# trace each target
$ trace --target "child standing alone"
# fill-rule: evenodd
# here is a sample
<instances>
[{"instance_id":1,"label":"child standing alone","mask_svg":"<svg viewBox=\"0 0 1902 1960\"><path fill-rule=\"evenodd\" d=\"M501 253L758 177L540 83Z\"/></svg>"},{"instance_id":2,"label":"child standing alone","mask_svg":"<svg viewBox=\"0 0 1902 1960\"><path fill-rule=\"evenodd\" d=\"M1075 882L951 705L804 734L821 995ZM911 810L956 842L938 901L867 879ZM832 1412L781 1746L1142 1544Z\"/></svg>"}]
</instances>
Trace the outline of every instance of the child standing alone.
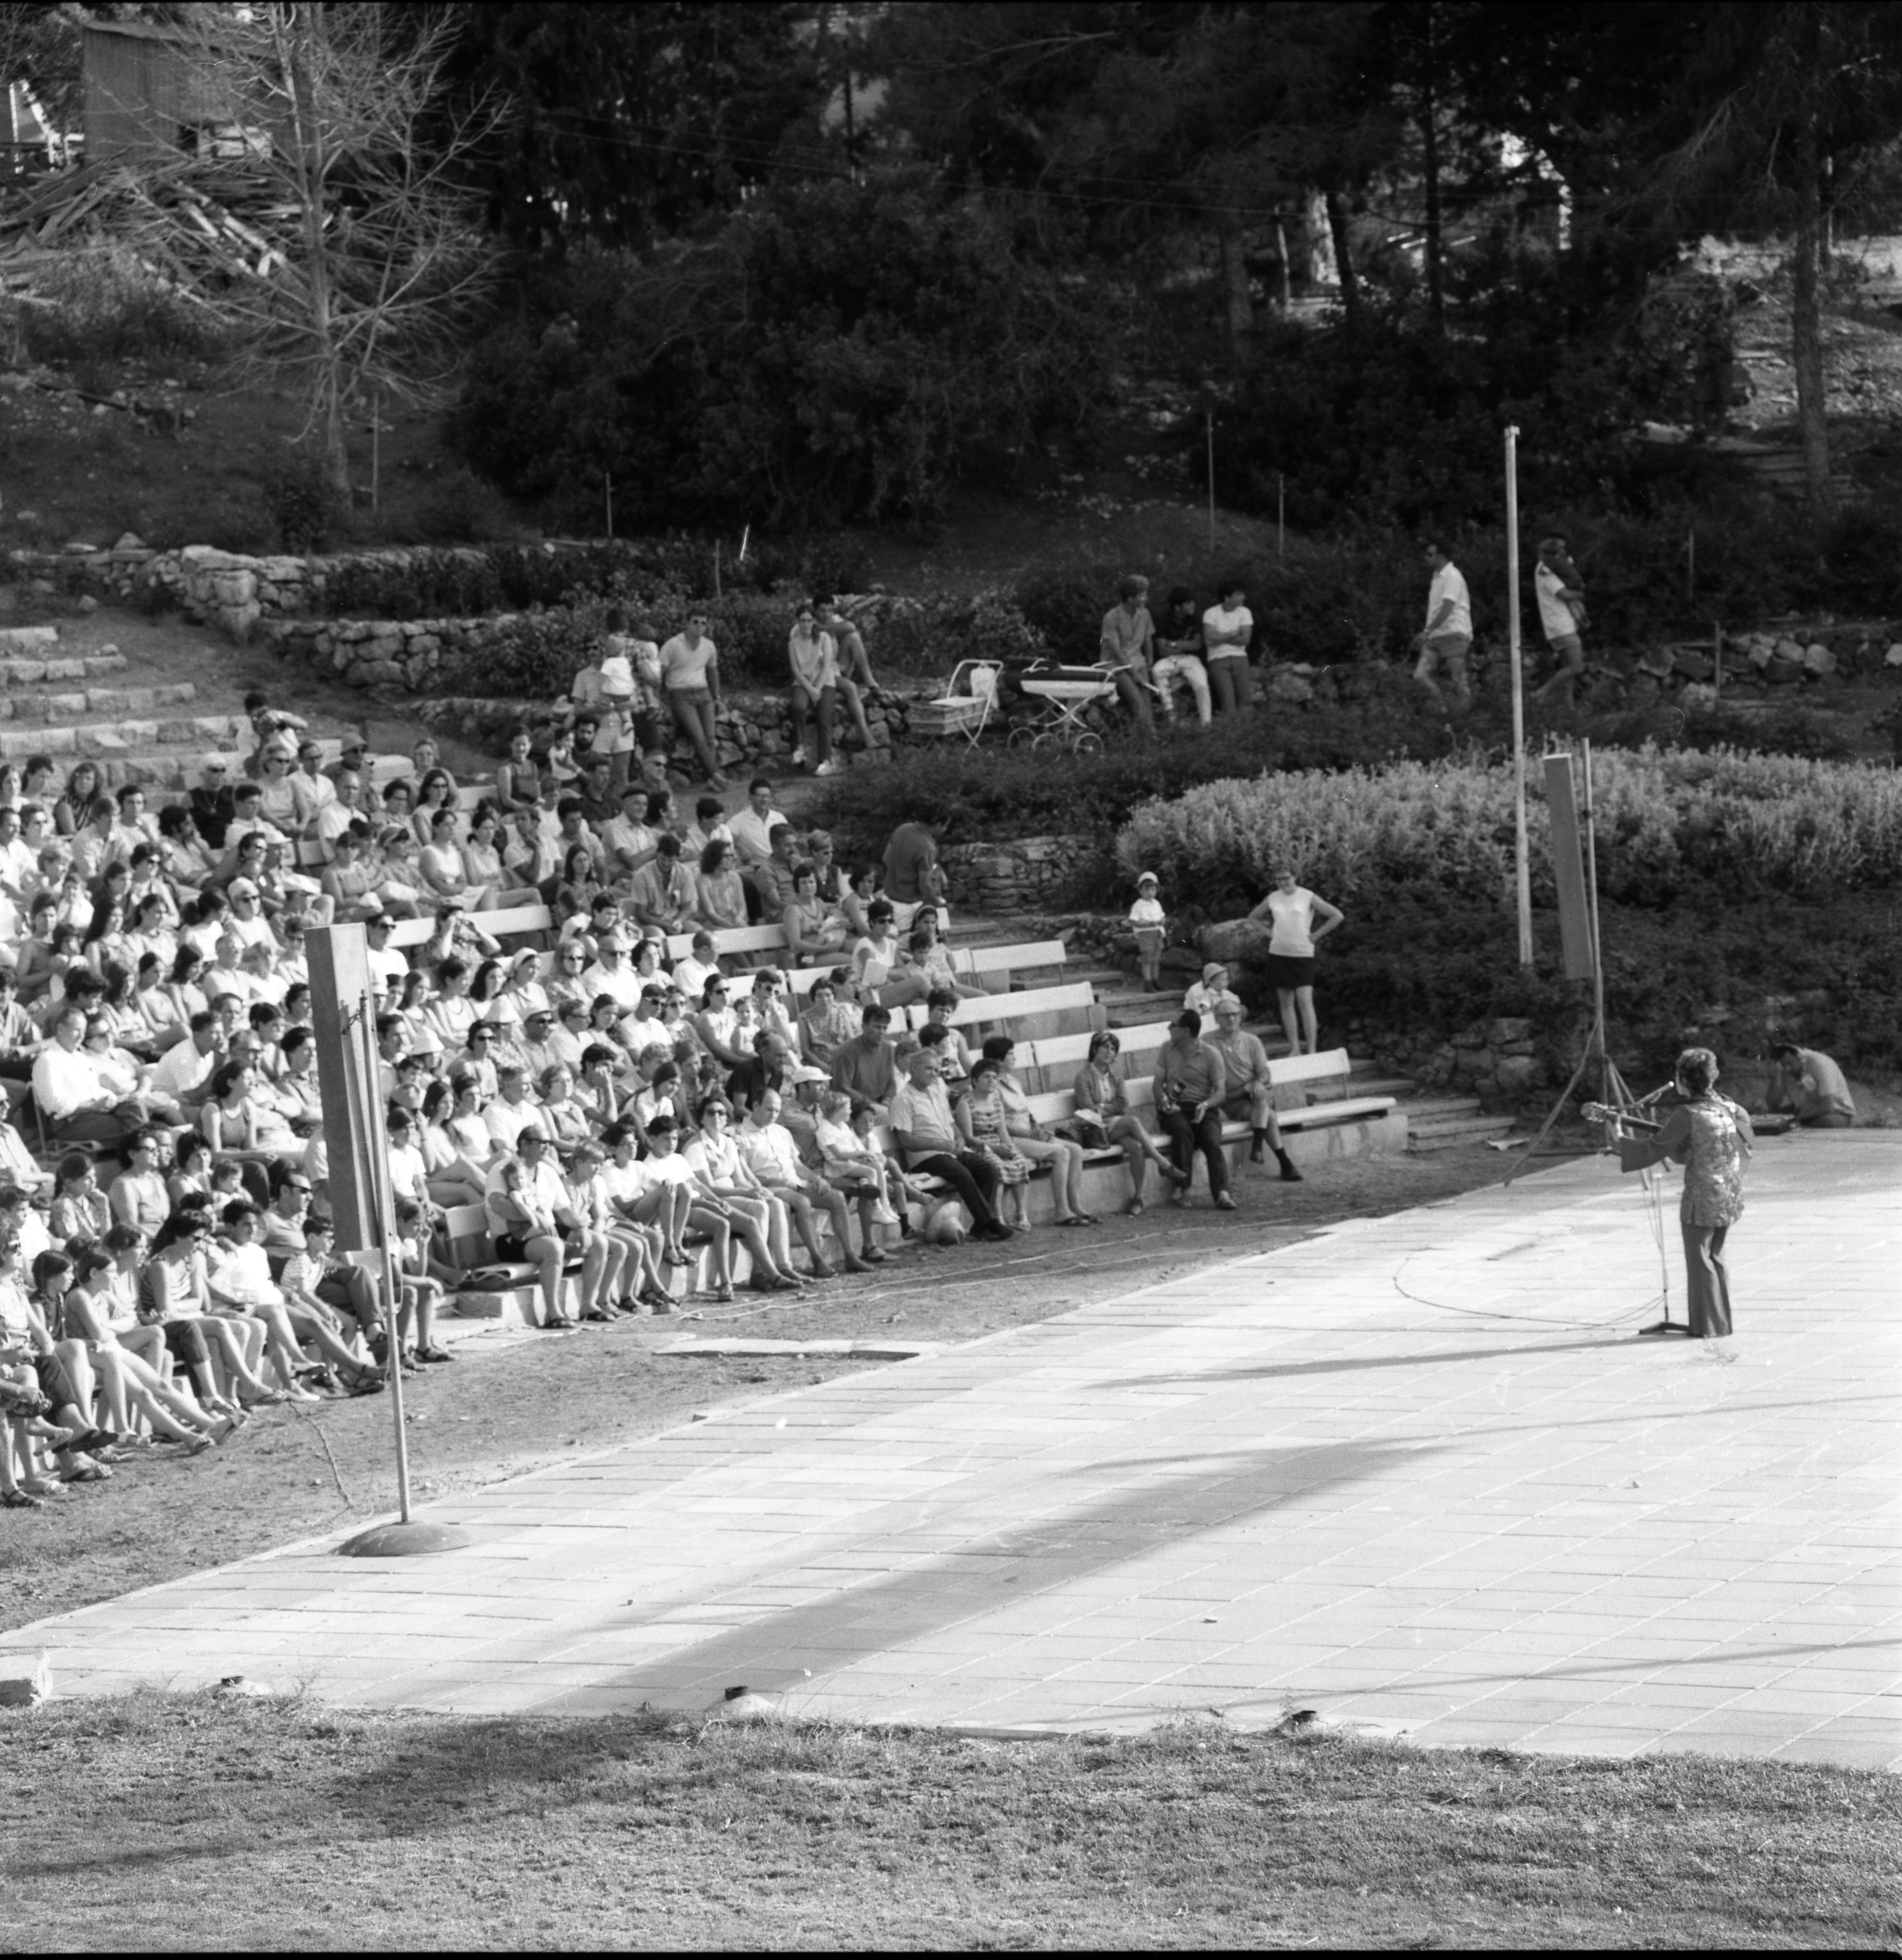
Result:
<instances>
[{"instance_id":1,"label":"child standing alone","mask_svg":"<svg viewBox=\"0 0 1902 1960\"><path fill-rule=\"evenodd\" d=\"M1150 992L1161 991L1160 972L1162 955L1166 940L1166 916L1158 899L1159 881L1155 873L1144 871L1137 880L1137 896L1129 912L1128 919L1134 931L1144 991Z\"/></svg>"}]
</instances>

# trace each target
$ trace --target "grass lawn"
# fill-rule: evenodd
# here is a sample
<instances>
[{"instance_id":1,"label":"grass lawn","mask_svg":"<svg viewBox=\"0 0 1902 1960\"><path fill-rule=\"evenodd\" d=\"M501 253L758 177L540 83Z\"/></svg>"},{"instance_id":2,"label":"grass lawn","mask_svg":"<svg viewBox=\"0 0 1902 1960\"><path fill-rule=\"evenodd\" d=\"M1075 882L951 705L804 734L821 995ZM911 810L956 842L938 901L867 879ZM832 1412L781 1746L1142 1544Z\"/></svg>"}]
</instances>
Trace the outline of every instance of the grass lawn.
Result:
<instances>
[{"instance_id":1,"label":"grass lawn","mask_svg":"<svg viewBox=\"0 0 1902 1960\"><path fill-rule=\"evenodd\" d=\"M1894 1946L1902 1786L1878 1774L1681 1757L1624 1762L1423 1752L1331 1738L1308 1746L1185 1724L1140 1739L988 1742L940 1733L787 1724L745 1727L642 1717L565 1723L341 1714L302 1703L211 1696L64 1703L0 1715L11 1818L0 1864L11 1944L45 1949L900 1946Z\"/></svg>"}]
</instances>

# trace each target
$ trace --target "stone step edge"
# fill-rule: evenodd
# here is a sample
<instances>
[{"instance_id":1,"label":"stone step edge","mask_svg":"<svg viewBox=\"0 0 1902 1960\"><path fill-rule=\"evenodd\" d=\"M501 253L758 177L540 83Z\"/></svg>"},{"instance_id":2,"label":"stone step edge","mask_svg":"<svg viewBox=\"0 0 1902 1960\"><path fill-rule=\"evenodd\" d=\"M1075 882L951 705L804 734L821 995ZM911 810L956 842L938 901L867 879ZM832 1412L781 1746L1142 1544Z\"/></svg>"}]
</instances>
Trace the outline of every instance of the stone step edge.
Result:
<instances>
[{"instance_id":1,"label":"stone step edge","mask_svg":"<svg viewBox=\"0 0 1902 1960\"><path fill-rule=\"evenodd\" d=\"M0 653L0 681L9 685L28 686L59 681L81 681L123 672L129 664L126 657L115 651L88 655L43 659ZM0 640L0 649L7 643Z\"/></svg>"},{"instance_id":2,"label":"stone step edge","mask_svg":"<svg viewBox=\"0 0 1902 1960\"><path fill-rule=\"evenodd\" d=\"M67 718L94 714L129 718L148 717L162 709L182 708L197 700L196 686L190 682L176 682L149 688L87 689L69 692L32 692L11 695L0 702L0 724L65 726Z\"/></svg>"}]
</instances>

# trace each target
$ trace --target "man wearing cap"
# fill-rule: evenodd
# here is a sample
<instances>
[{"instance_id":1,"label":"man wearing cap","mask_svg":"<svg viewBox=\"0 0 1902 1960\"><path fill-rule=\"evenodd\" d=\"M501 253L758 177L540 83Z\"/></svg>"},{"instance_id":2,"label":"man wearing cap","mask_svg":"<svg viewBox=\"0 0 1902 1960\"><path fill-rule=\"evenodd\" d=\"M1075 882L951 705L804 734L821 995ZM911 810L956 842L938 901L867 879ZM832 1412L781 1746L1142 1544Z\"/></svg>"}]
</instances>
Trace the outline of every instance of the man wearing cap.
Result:
<instances>
[{"instance_id":1,"label":"man wearing cap","mask_svg":"<svg viewBox=\"0 0 1902 1960\"><path fill-rule=\"evenodd\" d=\"M795 1061L784 1068L778 1122L790 1134L803 1161L811 1169L822 1169L822 1157L819 1147L816 1128L823 1096L832 1090L832 1077L824 1071Z\"/></svg>"},{"instance_id":2,"label":"man wearing cap","mask_svg":"<svg viewBox=\"0 0 1902 1960\"><path fill-rule=\"evenodd\" d=\"M339 782L344 772L352 772L367 780L368 768L368 743L360 735L345 737L338 760L329 766L326 772L334 782Z\"/></svg>"},{"instance_id":3,"label":"man wearing cap","mask_svg":"<svg viewBox=\"0 0 1902 1960\"><path fill-rule=\"evenodd\" d=\"M546 1006L533 1007L525 1017L516 1053L498 1058L498 1068L519 1062L526 1080L539 1080L549 1067L564 1066L579 1074L581 1045L574 1038L558 1034L554 1008Z\"/></svg>"},{"instance_id":4,"label":"man wearing cap","mask_svg":"<svg viewBox=\"0 0 1902 1960\"><path fill-rule=\"evenodd\" d=\"M498 1259L533 1264L542 1296L544 1328L568 1328L577 1324L561 1309L561 1288L564 1264L571 1249L582 1255L578 1290L583 1301L594 1301L607 1260L606 1239L591 1231L578 1215L543 1131L531 1122L520 1131L512 1150L486 1174L485 1204Z\"/></svg>"},{"instance_id":5,"label":"man wearing cap","mask_svg":"<svg viewBox=\"0 0 1902 1960\"><path fill-rule=\"evenodd\" d=\"M221 852L225 848L227 831L235 816L235 803L229 780L228 765L222 757L209 756L202 766L199 783L189 792L189 805L199 835L210 850Z\"/></svg>"},{"instance_id":6,"label":"man wearing cap","mask_svg":"<svg viewBox=\"0 0 1902 1960\"><path fill-rule=\"evenodd\" d=\"M1268 1060L1260 1039L1242 1029L1242 1007L1234 994L1224 993L1214 1004L1215 1032L1204 1031L1202 1039L1222 1058L1226 1091L1217 1106L1224 1116L1248 1122L1253 1134L1250 1162L1262 1163L1266 1150L1271 1148L1280 1164L1282 1182L1302 1182L1302 1176L1286 1152L1274 1106Z\"/></svg>"}]
</instances>

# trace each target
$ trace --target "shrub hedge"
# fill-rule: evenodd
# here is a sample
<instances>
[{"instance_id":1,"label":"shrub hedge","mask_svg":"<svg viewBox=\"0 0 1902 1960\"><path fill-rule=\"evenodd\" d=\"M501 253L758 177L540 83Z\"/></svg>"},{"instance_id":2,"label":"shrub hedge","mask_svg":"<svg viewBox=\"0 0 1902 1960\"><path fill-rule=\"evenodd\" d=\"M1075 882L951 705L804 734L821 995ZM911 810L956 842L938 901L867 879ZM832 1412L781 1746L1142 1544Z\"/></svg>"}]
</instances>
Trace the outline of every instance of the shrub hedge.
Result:
<instances>
[{"instance_id":1,"label":"shrub hedge","mask_svg":"<svg viewBox=\"0 0 1902 1960\"><path fill-rule=\"evenodd\" d=\"M1692 1040L1713 1047L1729 1071L1762 1055L1773 1031L1795 1027L1802 1040L1891 1078L1902 1072L1901 921L1886 896L1855 892L1822 903L1769 897L1745 909L1686 905L1665 910L1605 902L1600 913L1611 1047L1637 1087L1663 1079L1678 1052ZM1439 892L1388 886L1376 905L1348 907L1347 924L1326 943L1317 994L1323 1022L1383 1031L1399 1051L1423 1051L1468 1024L1496 1015L1528 1016L1547 1031L1579 1026L1587 1010L1584 985L1559 979L1556 915L1535 914L1535 966L1519 966L1515 915L1509 906ZM1273 1017L1274 1009L1258 980L1245 967L1240 984L1252 1007Z\"/></svg>"},{"instance_id":2,"label":"shrub hedge","mask_svg":"<svg viewBox=\"0 0 1902 1960\"><path fill-rule=\"evenodd\" d=\"M1428 888L1469 899L1496 899L1512 876L1514 830L1512 770L1504 762L1455 759L1204 782L1172 800L1154 799L1137 810L1117 837L1117 857L1125 870L1155 869L1167 895L1193 892L1204 908L1240 909L1267 889L1285 864L1322 892L1344 897ZM1815 900L1840 891L1890 888L1902 878L1902 777L1890 767L1719 750L1704 753L1648 748L1594 754L1600 892L1616 902L1659 906L1701 896L1716 903L1751 903L1772 892ZM1550 899L1549 826L1538 772L1528 807L1535 896Z\"/></svg>"}]
</instances>

